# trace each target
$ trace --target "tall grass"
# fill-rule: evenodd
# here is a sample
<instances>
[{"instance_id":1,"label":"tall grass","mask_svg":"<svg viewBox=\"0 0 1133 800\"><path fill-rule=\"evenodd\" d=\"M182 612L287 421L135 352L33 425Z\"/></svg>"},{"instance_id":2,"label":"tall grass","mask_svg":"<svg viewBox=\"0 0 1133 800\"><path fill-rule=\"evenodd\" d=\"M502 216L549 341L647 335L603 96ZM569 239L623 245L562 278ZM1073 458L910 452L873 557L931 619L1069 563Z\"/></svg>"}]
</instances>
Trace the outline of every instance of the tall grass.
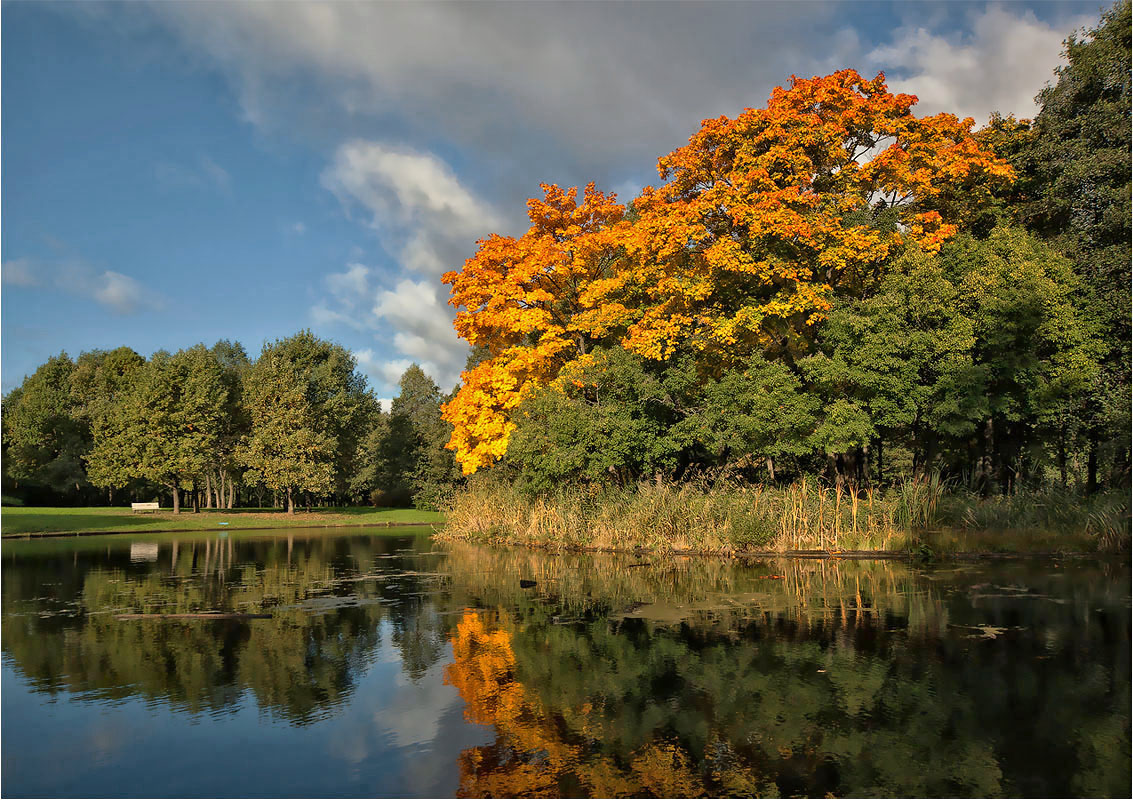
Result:
<instances>
[{"instance_id":1,"label":"tall grass","mask_svg":"<svg viewBox=\"0 0 1133 800\"><path fill-rule=\"evenodd\" d=\"M553 548L642 549L659 552L741 553L746 551L847 550L906 551L928 547L937 552L1037 550L1115 551L1129 549L1129 496L1119 492L1088 499L1054 492L984 498L952 492L938 474L911 479L888 489L825 487L810 477L783 487L732 485L712 487L648 483L626 488L575 487L535 496L504 483L476 482L448 501L446 527L438 536L442 539Z\"/></svg>"},{"instance_id":2,"label":"tall grass","mask_svg":"<svg viewBox=\"0 0 1133 800\"><path fill-rule=\"evenodd\" d=\"M475 484L451 500L441 538L492 543L543 546L555 549L580 548L625 549L638 547L661 552L684 551L727 553L760 550L901 550L913 545L912 527L932 522L940 496L940 482L905 486L887 492L824 487L812 479L804 479L783 488L731 485L721 488L645 483L629 488L564 489L548 495L532 496L506 484Z\"/></svg>"},{"instance_id":3,"label":"tall grass","mask_svg":"<svg viewBox=\"0 0 1133 800\"><path fill-rule=\"evenodd\" d=\"M1054 541L1059 537L1084 537L1097 550L1103 552L1128 551L1130 546L1130 496L1128 491L1114 490L1086 497L1057 487L1049 489L980 498L968 493L959 492L946 495L938 514L940 524L961 530L1004 534L1023 531Z\"/></svg>"}]
</instances>

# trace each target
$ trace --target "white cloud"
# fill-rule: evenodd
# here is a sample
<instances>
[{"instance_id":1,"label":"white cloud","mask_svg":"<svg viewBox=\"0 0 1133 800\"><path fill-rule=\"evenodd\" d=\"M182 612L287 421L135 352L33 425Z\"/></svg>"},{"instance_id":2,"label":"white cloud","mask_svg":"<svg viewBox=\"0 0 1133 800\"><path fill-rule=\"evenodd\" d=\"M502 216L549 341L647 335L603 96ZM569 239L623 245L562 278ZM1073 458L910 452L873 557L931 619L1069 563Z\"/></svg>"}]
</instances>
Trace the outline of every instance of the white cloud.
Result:
<instances>
[{"instance_id":1,"label":"white cloud","mask_svg":"<svg viewBox=\"0 0 1133 800\"><path fill-rule=\"evenodd\" d=\"M395 391L400 377L411 364L416 363L445 391L456 385L467 358L468 346L454 334L451 312L438 296L438 287L430 282L405 279L398 282L394 289L377 289L365 325L376 329L379 337L392 347L396 357L382 357L372 348L356 349L353 353L361 369L374 380L379 391ZM316 321L341 322L343 315L324 306L316 306Z\"/></svg>"},{"instance_id":2,"label":"white cloud","mask_svg":"<svg viewBox=\"0 0 1133 800\"><path fill-rule=\"evenodd\" d=\"M401 265L408 269L435 277L448 270L455 269L474 251L476 239L488 234L501 223L498 216L490 206L473 195L456 177L448 165L432 154L397 148L383 143L355 140L339 146L332 163L322 174L322 183L348 205L360 205L371 217L371 225L380 235L390 251L398 254Z\"/></svg>"},{"instance_id":3,"label":"white cloud","mask_svg":"<svg viewBox=\"0 0 1133 800\"><path fill-rule=\"evenodd\" d=\"M0 268L0 280L3 284L18 287L30 287L38 285L35 265L31 260L24 258L18 258L4 262Z\"/></svg>"},{"instance_id":4,"label":"white cloud","mask_svg":"<svg viewBox=\"0 0 1133 800\"><path fill-rule=\"evenodd\" d=\"M339 273L331 273L325 277L324 282L330 296L319 301L311 310L311 317L316 324L343 325L359 330L376 327L377 321L372 312L372 292L369 286L370 269L359 263L349 263L345 272Z\"/></svg>"},{"instance_id":5,"label":"white cloud","mask_svg":"<svg viewBox=\"0 0 1133 800\"><path fill-rule=\"evenodd\" d=\"M158 182L170 187L202 189L211 187L226 193L231 187L231 175L210 157L202 154L192 163L181 163L165 161L154 164L154 177Z\"/></svg>"},{"instance_id":6,"label":"white cloud","mask_svg":"<svg viewBox=\"0 0 1133 800\"><path fill-rule=\"evenodd\" d=\"M384 290L379 292L373 313L395 330L393 345L399 353L415 361L445 390L456 384L467 357L468 345L458 338L452 326L452 309L438 297L440 285L433 282L406 280L398 281L394 290ZM399 366L399 374L409 365Z\"/></svg>"},{"instance_id":7,"label":"white cloud","mask_svg":"<svg viewBox=\"0 0 1133 800\"><path fill-rule=\"evenodd\" d=\"M293 232L299 235L305 234L307 229L305 223L300 221L293 224L292 229Z\"/></svg>"},{"instance_id":8,"label":"white cloud","mask_svg":"<svg viewBox=\"0 0 1133 800\"><path fill-rule=\"evenodd\" d=\"M947 111L962 117L973 116L978 126L987 122L991 112L1012 113L1021 118L1033 118L1037 110L1034 99L1061 61L1062 41L1072 29L1090 23L1089 16L1060 21L1055 27L1039 21L1032 12L999 6L990 6L969 16L969 31L944 35L919 26L903 27L894 32L891 42L868 53L867 61L886 72L891 90L918 95L916 112L926 114Z\"/></svg>"},{"instance_id":9,"label":"white cloud","mask_svg":"<svg viewBox=\"0 0 1133 800\"><path fill-rule=\"evenodd\" d=\"M370 271L367 267L359 263L350 263L346 271L342 273L333 273L326 278L326 284L333 295L341 301L353 303L355 299L368 294L368 278Z\"/></svg>"},{"instance_id":10,"label":"white cloud","mask_svg":"<svg viewBox=\"0 0 1133 800\"><path fill-rule=\"evenodd\" d=\"M148 292L144 287L131 277L114 271L106 271L95 278L92 285L94 298L100 303L120 315L128 315L135 312L149 301Z\"/></svg>"},{"instance_id":11,"label":"white cloud","mask_svg":"<svg viewBox=\"0 0 1133 800\"><path fill-rule=\"evenodd\" d=\"M1047 5L1042 20L1018 4L976 6L968 15L931 4L906 4L889 13L859 14L845 3L790 3L428 3L164 3L152 10L199 57L220 65L237 90L247 119L279 131L307 126L320 137L330 129L368 130L369 123L396 128L404 141L444 141L474 155L479 166L495 175L507 173L507 193L531 192L539 179L573 184L592 179L611 185L648 172L654 158L685 142L700 120L764 104L772 87L784 84L790 76L823 74L848 65L887 70L898 88L919 94L925 111L948 110L985 120L991 109L1032 115L1032 98L1051 76L1064 36L1087 19ZM889 44L868 51L877 34ZM907 21L890 37L884 29Z\"/></svg>"},{"instance_id":12,"label":"white cloud","mask_svg":"<svg viewBox=\"0 0 1133 800\"><path fill-rule=\"evenodd\" d=\"M130 315L146 309L158 309L165 304L160 294L142 284L132 277L116 271L109 270L98 272L82 259L74 258L64 261L43 261L27 258L19 258L2 263L3 283L12 286L30 286L48 284L61 291L90 299L119 315Z\"/></svg>"},{"instance_id":13,"label":"white cloud","mask_svg":"<svg viewBox=\"0 0 1133 800\"><path fill-rule=\"evenodd\" d=\"M110 270L98 272L81 259L47 266L47 271L51 273L55 287L66 292L92 299L118 315L130 315L144 309L157 308L163 305L161 297L128 275Z\"/></svg>"},{"instance_id":14,"label":"white cloud","mask_svg":"<svg viewBox=\"0 0 1133 800\"><path fill-rule=\"evenodd\" d=\"M201 155L197 161L202 172L213 184L222 189L228 189L231 184L231 177L229 173L212 159L206 155Z\"/></svg>"},{"instance_id":15,"label":"white cloud","mask_svg":"<svg viewBox=\"0 0 1133 800\"><path fill-rule=\"evenodd\" d=\"M362 264L350 263L344 272L331 274L324 280L328 294L311 309L312 318L320 324L345 324L358 329L374 329L393 349L397 356L380 364L371 351L365 351L369 373L385 387L395 386L402 372L415 361L445 390L456 384L467 355L467 345L457 338L452 326L454 310L448 306L439 277L445 271L459 269L466 258L474 253L476 239L492 231L500 222L494 209L461 184L446 163L433 155L396 148L380 143L355 140L341 146L321 179L345 204L363 207L385 250L395 255L399 275L421 274L421 279L402 277L390 288L379 287L375 272Z\"/></svg>"},{"instance_id":16,"label":"white cloud","mask_svg":"<svg viewBox=\"0 0 1133 800\"><path fill-rule=\"evenodd\" d=\"M592 174L595 166L615 164L628 153L645 153L648 160L683 142L700 119L763 103L770 89L794 72L812 74L837 65L841 41L833 4L809 4L804 15L791 3L728 4L670 3L663 4L359 3L157 3L152 10L198 54L222 66L235 86L248 121L277 129L323 125L332 111L351 119L396 117L410 135L476 143L476 148L513 167L519 150L539 154L542 163L583 163ZM300 84L311 97L300 104L290 94ZM548 175L525 176L528 187Z\"/></svg>"}]
</instances>

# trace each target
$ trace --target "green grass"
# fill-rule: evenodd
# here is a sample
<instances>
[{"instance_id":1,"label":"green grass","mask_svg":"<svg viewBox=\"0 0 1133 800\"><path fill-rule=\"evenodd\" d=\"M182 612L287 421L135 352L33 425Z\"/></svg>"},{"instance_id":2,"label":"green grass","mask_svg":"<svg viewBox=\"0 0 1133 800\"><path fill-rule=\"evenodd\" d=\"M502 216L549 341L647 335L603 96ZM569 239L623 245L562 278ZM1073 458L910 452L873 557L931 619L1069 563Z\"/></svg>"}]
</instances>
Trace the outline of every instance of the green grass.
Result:
<instances>
[{"instance_id":1,"label":"green grass","mask_svg":"<svg viewBox=\"0 0 1133 800\"><path fill-rule=\"evenodd\" d=\"M37 533L126 531L139 533L178 530L226 530L256 528L279 528L321 526L355 526L415 523L443 524L444 514L412 509L336 508L318 508L309 512L297 510L293 516L276 509L249 509L185 511L175 516L168 508L156 513L135 514L127 507L46 508L4 507L0 515L0 530L5 536Z\"/></svg>"}]
</instances>

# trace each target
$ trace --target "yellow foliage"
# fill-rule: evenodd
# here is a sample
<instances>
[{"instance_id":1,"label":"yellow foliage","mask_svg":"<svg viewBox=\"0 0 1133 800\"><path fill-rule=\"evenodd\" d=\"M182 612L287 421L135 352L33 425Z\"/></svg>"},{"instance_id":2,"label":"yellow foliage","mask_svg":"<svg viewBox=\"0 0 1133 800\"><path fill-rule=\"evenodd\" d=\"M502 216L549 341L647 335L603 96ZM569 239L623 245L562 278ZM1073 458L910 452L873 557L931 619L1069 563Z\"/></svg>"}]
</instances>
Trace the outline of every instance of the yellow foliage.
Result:
<instances>
[{"instance_id":1,"label":"yellow foliage","mask_svg":"<svg viewBox=\"0 0 1133 800\"><path fill-rule=\"evenodd\" d=\"M459 272L446 273L460 336L487 349L490 358L462 375L463 386L443 414L455 428L450 444L467 475L492 464L506 452L515 407L536 388L555 380L562 368L600 344L618 344L648 359L666 360L680 350L696 353L712 369L738 362L755 352L803 351L839 292L859 293L877 281L884 263L897 249L912 245L935 252L965 221L956 217L997 184L1014 178L1011 168L971 134L972 121L945 114L917 118L911 112L915 96L890 93L881 74L870 80L849 69L827 76L798 80L774 90L766 108L745 110L737 117L705 120L687 145L658 160L661 187L646 187L635 201L632 222L614 197L587 185L581 205L576 191L543 184L544 198L527 202L531 226L521 238L490 235Z\"/></svg>"}]
</instances>

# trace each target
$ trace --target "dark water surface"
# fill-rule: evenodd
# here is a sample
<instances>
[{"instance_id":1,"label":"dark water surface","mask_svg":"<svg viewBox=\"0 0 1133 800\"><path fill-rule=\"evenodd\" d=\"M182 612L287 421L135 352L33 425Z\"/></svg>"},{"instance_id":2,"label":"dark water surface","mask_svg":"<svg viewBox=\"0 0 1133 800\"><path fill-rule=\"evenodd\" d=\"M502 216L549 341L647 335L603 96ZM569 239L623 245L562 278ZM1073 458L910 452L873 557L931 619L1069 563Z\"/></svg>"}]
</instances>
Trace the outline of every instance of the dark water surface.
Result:
<instances>
[{"instance_id":1,"label":"dark water surface","mask_svg":"<svg viewBox=\"0 0 1133 800\"><path fill-rule=\"evenodd\" d=\"M1130 579L1128 566L1093 562L1003 562L916 568L893 562L771 562L743 564L711 559L655 560L435 545L418 528L368 533L171 534L3 542L2 551L2 791L5 796L820 796L1130 796ZM118 614L175 614L203 611L271 614L270 619L217 620L117 619Z\"/></svg>"}]
</instances>

